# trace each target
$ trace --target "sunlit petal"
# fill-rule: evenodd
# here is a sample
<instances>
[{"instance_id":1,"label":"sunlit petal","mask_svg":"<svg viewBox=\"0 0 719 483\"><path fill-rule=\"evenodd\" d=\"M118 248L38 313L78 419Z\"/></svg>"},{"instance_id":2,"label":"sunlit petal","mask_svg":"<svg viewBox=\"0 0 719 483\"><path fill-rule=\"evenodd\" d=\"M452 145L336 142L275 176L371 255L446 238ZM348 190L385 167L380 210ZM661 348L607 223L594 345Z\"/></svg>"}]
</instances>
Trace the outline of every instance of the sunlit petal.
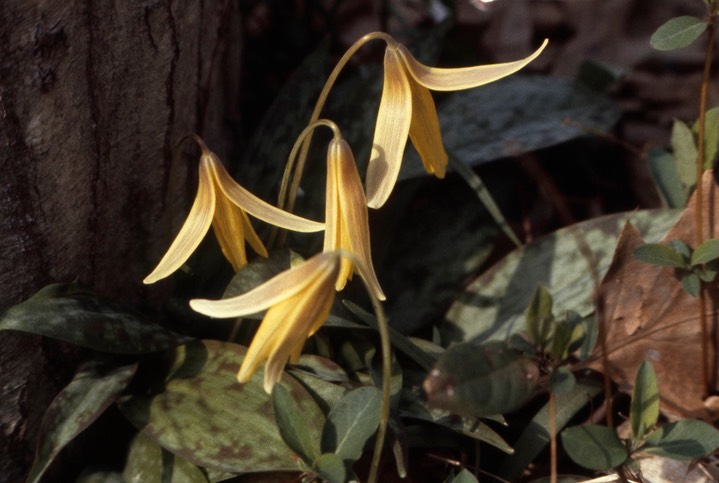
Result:
<instances>
[{"instance_id":1,"label":"sunlit petal","mask_svg":"<svg viewBox=\"0 0 719 483\"><path fill-rule=\"evenodd\" d=\"M243 212L232 203L225 196L220 196L216 198L216 210L212 225L218 242L225 257L231 264L236 272L242 267L247 264L247 259L245 247L245 238Z\"/></svg>"},{"instance_id":2,"label":"sunlit petal","mask_svg":"<svg viewBox=\"0 0 719 483\"><path fill-rule=\"evenodd\" d=\"M479 86L489 83L516 72L538 57L549 42L545 39L542 45L531 55L519 61L461 68L439 68L426 66L418 62L405 46L397 44L396 48L411 76L418 82L429 89L437 91L449 91L460 90Z\"/></svg>"},{"instance_id":3,"label":"sunlit petal","mask_svg":"<svg viewBox=\"0 0 719 483\"><path fill-rule=\"evenodd\" d=\"M384 69L384 82L372 147L372 152L367 170L366 181L368 205L373 208L378 208L383 205L389 196L397 179L409 131L412 110L410 86L397 49L388 47L385 52Z\"/></svg>"},{"instance_id":4,"label":"sunlit petal","mask_svg":"<svg viewBox=\"0 0 719 483\"><path fill-rule=\"evenodd\" d=\"M200 243L206 234L212 222L216 206L214 188L210 172L205 164L200 163L198 189L195 200L188 216L180 231L168 250L155 269L142 282L146 284L150 284L168 276L183 265Z\"/></svg>"},{"instance_id":5,"label":"sunlit petal","mask_svg":"<svg viewBox=\"0 0 719 483\"><path fill-rule=\"evenodd\" d=\"M276 226L299 232L317 232L324 229L324 224L297 216L275 207L265 202L237 184L227 172L213 153L209 153L215 161L212 165L216 179L224 195L239 207L251 215L266 222Z\"/></svg>"},{"instance_id":6,"label":"sunlit petal","mask_svg":"<svg viewBox=\"0 0 719 483\"><path fill-rule=\"evenodd\" d=\"M448 157L443 145L437 113L433 99L428 89L410 79L412 95L412 116L409 134L411 140L420 157L427 172L441 178L445 176Z\"/></svg>"},{"instance_id":7,"label":"sunlit petal","mask_svg":"<svg viewBox=\"0 0 719 483\"><path fill-rule=\"evenodd\" d=\"M376 297L385 301L385 296L377 279L373 266L371 254L371 246L366 199L353 154L348 144L344 140L334 141L330 142L330 156L337 179L337 185L341 215L341 227L346 236L346 240L339 248L346 249L357 258L364 271L360 273ZM341 280L342 274L339 275L338 284ZM349 246L344 246L345 242Z\"/></svg>"},{"instance_id":8,"label":"sunlit petal","mask_svg":"<svg viewBox=\"0 0 719 483\"><path fill-rule=\"evenodd\" d=\"M238 209L241 214L243 226L243 231L245 239L253 249L256 253L264 257L268 257L269 255L264 245L252 226L251 222L246 212Z\"/></svg>"},{"instance_id":9,"label":"sunlit petal","mask_svg":"<svg viewBox=\"0 0 719 483\"><path fill-rule=\"evenodd\" d=\"M266 309L285 299L305 290L315 277L317 273L324 273L329 270L333 270L337 262L337 254L329 252L317 255L297 266L281 273L247 293L235 297L219 300L196 299L190 300L190 306L196 311L205 315L221 318L227 318L238 317L256 313Z\"/></svg>"}]
</instances>

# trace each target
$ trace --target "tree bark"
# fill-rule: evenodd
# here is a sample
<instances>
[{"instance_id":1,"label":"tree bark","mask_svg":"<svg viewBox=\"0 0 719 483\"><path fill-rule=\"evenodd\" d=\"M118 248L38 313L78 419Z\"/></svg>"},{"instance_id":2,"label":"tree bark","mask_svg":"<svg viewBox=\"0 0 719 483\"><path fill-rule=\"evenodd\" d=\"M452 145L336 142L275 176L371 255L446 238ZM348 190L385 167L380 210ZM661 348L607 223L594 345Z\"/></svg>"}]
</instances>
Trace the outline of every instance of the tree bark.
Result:
<instances>
[{"instance_id":1,"label":"tree bark","mask_svg":"<svg viewBox=\"0 0 719 483\"><path fill-rule=\"evenodd\" d=\"M125 2L121 0L43 1L39 0L4 0L0 5L0 173L0 309L22 301L47 283L80 280L107 296L134 303L147 299L141 281L168 247L172 236L163 220L169 211L183 218L188 192L166 205L174 145L187 132L198 132L221 157L229 150L226 120L233 117L239 90L240 43L238 13L235 2L198 0ZM50 350L40 338L0 332L0 439L0 472L8 482L20 479L25 472L33 449L34 434L44 408L65 381L59 381L48 365L62 364L65 351ZM194 180L195 170L182 165L171 174L180 187Z\"/></svg>"}]
</instances>

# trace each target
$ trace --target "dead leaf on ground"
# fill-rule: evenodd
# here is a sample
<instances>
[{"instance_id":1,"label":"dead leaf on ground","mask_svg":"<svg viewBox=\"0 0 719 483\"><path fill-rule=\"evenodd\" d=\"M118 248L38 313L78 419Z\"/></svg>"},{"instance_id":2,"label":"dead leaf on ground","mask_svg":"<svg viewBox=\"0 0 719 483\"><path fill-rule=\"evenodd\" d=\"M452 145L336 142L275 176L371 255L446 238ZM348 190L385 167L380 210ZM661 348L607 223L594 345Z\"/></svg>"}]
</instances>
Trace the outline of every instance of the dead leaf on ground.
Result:
<instances>
[{"instance_id":1,"label":"dead leaf on ground","mask_svg":"<svg viewBox=\"0 0 719 483\"><path fill-rule=\"evenodd\" d=\"M719 412L708 409L703 402L704 390L701 366L701 334L698 299L686 294L681 288L672 268L650 265L634 258L633 251L644 243L637 231L628 223L620 236L612 263L599 288L597 295L597 313L606 331L606 343L611 377L623 391L630 392L636 371L643 360L650 360L655 368L659 383L662 411L670 417L681 418L700 418L713 421L719 419ZM719 191L714 181L712 171L707 171L702 180L704 192L703 210L705 238L716 238L719 207ZM662 242L679 239L694 247L694 221L696 202L696 193L677 222L664 237ZM706 310L711 339L715 341L719 296L716 281L706 285L707 302ZM599 343L590 361L590 367L602 371ZM715 381L717 353L711 348L710 353Z\"/></svg>"}]
</instances>

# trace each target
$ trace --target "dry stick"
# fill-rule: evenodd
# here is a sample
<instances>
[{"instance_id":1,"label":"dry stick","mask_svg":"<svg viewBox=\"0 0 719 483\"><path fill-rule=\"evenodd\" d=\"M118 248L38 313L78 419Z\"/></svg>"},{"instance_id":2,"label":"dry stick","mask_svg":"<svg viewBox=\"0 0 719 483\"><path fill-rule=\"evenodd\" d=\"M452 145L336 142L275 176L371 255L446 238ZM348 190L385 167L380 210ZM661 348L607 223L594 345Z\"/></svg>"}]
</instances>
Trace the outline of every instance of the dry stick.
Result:
<instances>
[{"instance_id":1,"label":"dry stick","mask_svg":"<svg viewBox=\"0 0 719 483\"><path fill-rule=\"evenodd\" d=\"M711 69L715 27L715 18L716 12L711 12L708 28L708 44L705 55L702 81L700 91L699 120L697 145L696 186L695 225L695 250L703 241L703 195L702 180L704 168L704 156L705 124L708 86ZM709 348L709 341L706 314L706 299L704 287L699 292L698 302L702 339L702 373L705 389L705 396L711 395L713 383L710 373Z\"/></svg>"}]
</instances>

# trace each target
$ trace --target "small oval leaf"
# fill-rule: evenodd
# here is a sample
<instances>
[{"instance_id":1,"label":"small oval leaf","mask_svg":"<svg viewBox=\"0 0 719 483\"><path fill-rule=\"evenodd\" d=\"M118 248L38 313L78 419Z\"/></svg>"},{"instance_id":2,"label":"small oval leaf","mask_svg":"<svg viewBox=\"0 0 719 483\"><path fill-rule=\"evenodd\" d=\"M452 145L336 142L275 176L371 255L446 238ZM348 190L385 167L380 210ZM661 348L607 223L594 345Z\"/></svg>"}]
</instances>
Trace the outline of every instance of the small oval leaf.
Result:
<instances>
[{"instance_id":1,"label":"small oval leaf","mask_svg":"<svg viewBox=\"0 0 719 483\"><path fill-rule=\"evenodd\" d=\"M370 386L359 388L348 393L331 409L322 432L321 449L323 453L333 452L344 461L355 462L361 455L365 442L376 430L380 420L380 413L382 402L381 392L377 388Z\"/></svg>"},{"instance_id":2,"label":"small oval leaf","mask_svg":"<svg viewBox=\"0 0 719 483\"><path fill-rule=\"evenodd\" d=\"M683 48L689 45L701 35L707 29L707 23L703 20L697 17L691 16L680 16L669 20L659 27L650 38L650 43L656 50L671 50Z\"/></svg>"},{"instance_id":3,"label":"small oval leaf","mask_svg":"<svg viewBox=\"0 0 719 483\"><path fill-rule=\"evenodd\" d=\"M347 480L347 470L342 458L334 453L325 453L320 456L316 462L315 469L319 477L324 481L331 483L345 483Z\"/></svg>"},{"instance_id":4,"label":"small oval leaf","mask_svg":"<svg viewBox=\"0 0 719 483\"><path fill-rule=\"evenodd\" d=\"M652 365L648 361L644 361L637 371L630 409L630 420L633 434L635 439L641 439L647 431L651 429L657 422L659 415L659 406L660 402L658 385L655 371Z\"/></svg>"},{"instance_id":5,"label":"small oval leaf","mask_svg":"<svg viewBox=\"0 0 719 483\"><path fill-rule=\"evenodd\" d=\"M561 433L562 444L566 452L574 462L586 468L601 471L617 467L624 463L628 456L628 452L613 428L596 425L572 426Z\"/></svg>"},{"instance_id":6,"label":"small oval leaf","mask_svg":"<svg viewBox=\"0 0 719 483\"><path fill-rule=\"evenodd\" d=\"M272 391L272 401L275 418L281 436L284 441L308 466L312 467L320 454L318 445L316 440L311 437L310 430L306 420L290 393L289 389L282 384L276 384Z\"/></svg>"},{"instance_id":7,"label":"small oval leaf","mask_svg":"<svg viewBox=\"0 0 719 483\"><path fill-rule=\"evenodd\" d=\"M700 244L692 254L691 259L691 265L698 265L706 263L719 258L719 239L709 239Z\"/></svg>"},{"instance_id":8,"label":"small oval leaf","mask_svg":"<svg viewBox=\"0 0 719 483\"><path fill-rule=\"evenodd\" d=\"M647 452L675 459L682 459L686 460L700 458L716 450L719 446L719 431L712 426L702 421L696 420L683 420L666 424L650 434L641 450Z\"/></svg>"}]
</instances>

